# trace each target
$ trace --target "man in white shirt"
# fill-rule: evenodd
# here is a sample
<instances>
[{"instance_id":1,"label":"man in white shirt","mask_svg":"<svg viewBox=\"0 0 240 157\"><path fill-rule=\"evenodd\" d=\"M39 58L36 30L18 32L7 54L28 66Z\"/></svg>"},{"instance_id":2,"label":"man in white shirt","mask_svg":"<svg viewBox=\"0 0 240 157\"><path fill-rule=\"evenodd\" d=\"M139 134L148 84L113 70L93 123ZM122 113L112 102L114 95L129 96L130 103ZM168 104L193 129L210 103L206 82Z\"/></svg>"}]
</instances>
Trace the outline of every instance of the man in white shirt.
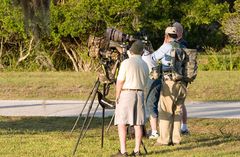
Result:
<instances>
[{"instance_id":1,"label":"man in white shirt","mask_svg":"<svg viewBox=\"0 0 240 157\"><path fill-rule=\"evenodd\" d=\"M143 43L139 40L134 42L129 50L130 54L129 58L123 61L121 64L119 72L117 79L116 88L116 100L115 121L115 125L118 125L118 131L120 143L120 151L116 154L112 155L112 157L123 156L127 156L126 143L127 125L134 126L135 134L135 147L131 155L140 155L140 147L142 139L142 125L144 125L146 121L144 102L144 89L146 85L149 74L148 65L142 60L141 56L143 52Z\"/></svg>"}]
</instances>

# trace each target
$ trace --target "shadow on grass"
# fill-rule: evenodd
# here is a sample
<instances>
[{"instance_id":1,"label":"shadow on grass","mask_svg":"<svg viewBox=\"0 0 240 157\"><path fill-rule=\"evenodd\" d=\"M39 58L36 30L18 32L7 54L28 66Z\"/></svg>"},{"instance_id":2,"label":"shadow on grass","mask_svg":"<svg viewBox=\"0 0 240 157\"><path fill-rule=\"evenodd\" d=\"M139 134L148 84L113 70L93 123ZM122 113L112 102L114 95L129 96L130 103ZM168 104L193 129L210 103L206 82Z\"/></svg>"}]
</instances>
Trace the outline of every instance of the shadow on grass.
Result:
<instances>
[{"instance_id":1,"label":"shadow on grass","mask_svg":"<svg viewBox=\"0 0 240 157\"><path fill-rule=\"evenodd\" d=\"M182 151L180 150L187 151L192 150L198 148L206 148L214 146L216 146L220 145L224 143L236 142L240 140L240 136L231 136L230 138L228 137L220 136L216 136L214 137L206 137L199 139L187 142L181 145L173 146L161 146L155 147L157 146L151 146L155 148L154 149L158 148L162 150L151 151L147 153L149 154L147 155L160 154L167 153L171 153L175 151Z\"/></svg>"},{"instance_id":2,"label":"shadow on grass","mask_svg":"<svg viewBox=\"0 0 240 157\"><path fill-rule=\"evenodd\" d=\"M42 132L48 132L57 131L66 132L70 132L77 118L78 117L0 117L0 133L6 131L10 135L12 131L15 135L17 133L22 134L26 132L30 133L33 132L37 132L35 133ZM93 118L92 123L91 121L89 129L92 129L101 128L102 123L102 119L100 118ZM76 126L75 130L79 130L82 127L85 117L81 117L79 121L77 126ZM107 117L106 119L105 117L105 127L107 126L110 121L111 117ZM86 122L84 126L88 126Z\"/></svg>"}]
</instances>

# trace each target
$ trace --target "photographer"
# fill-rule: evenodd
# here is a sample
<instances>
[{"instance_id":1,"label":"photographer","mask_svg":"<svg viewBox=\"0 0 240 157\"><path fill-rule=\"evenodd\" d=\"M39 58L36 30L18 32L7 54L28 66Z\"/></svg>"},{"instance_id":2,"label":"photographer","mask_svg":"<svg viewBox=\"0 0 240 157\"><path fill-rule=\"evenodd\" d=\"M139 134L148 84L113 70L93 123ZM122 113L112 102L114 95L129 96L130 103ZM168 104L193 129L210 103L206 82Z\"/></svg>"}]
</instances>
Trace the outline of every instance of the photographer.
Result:
<instances>
[{"instance_id":1,"label":"photographer","mask_svg":"<svg viewBox=\"0 0 240 157\"><path fill-rule=\"evenodd\" d=\"M163 145L167 145L180 144L181 139L180 135L181 105L184 101L186 96L186 89L185 85L181 81L180 75L175 74L181 73L183 62L183 56L184 56L182 51L176 51L181 46L176 42L177 36L177 32L176 27L167 27L165 31L165 35L164 44L156 51L152 55L152 59L157 62L157 61L161 60L163 76L160 96L160 100L158 105L159 115L159 124L160 136L157 141L156 146ZM176 56L179 60L176 65ZM179 69L174 66L178 65Z\"/></svg>"},{"instance_id":2,"label":"photographer","mask_svg":"<svg viewBox=\"0 0 240 157\"><path fill-rule=\"evenodd\" d=\"M123 156L127 156L126 143L127 125L134 126L135 134L135 147L131 155L135 156L140 155L140 147L142 139L142 125L144 125L146 121L144 103L144 89L146 85L149 72L147 64L142 60L141 56L143 52L143 43L139 40L134 42L129 50L130 54L129 58L124 60L121 64L118 77L117 76L116 91L116 98L115 121L115 125L118 125L118 131L120 143L120 150L115 154L111 157Z\"/></svg>"}]
</instances>

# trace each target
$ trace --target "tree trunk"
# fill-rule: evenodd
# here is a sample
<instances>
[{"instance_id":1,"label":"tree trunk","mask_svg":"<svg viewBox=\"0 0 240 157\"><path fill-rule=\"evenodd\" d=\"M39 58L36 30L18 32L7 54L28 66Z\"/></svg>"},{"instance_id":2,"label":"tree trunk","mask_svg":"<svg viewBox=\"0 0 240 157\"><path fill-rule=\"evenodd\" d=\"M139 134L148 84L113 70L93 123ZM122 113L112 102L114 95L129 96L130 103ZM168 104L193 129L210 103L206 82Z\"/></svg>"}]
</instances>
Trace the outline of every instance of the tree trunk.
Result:
<instances>
[{"instance_id":1,"label":"tree trunk","mask_svg":"<svg viewBox=\"0 0 240 157\"><path fill-rule=\"evenodd\" d=\"M3 50L3 40L4 40L2 36L0 46L0 69L3 69L4 68L2 64L2 60Z\"/></svg>"},{"instance_id":2,"label":"tree trunk","mask_svg":"<svg viewBox=\"0 0 240 157\"><path fill-rule=\"evenodd\" d=\"M24 17L24 21L25 31L26 31L28 35L33 34L35 40L38 40L44 37L49 35L49 14L50 0L22 0L21 3L23 9Z\"/></svg>"}]
</instances>

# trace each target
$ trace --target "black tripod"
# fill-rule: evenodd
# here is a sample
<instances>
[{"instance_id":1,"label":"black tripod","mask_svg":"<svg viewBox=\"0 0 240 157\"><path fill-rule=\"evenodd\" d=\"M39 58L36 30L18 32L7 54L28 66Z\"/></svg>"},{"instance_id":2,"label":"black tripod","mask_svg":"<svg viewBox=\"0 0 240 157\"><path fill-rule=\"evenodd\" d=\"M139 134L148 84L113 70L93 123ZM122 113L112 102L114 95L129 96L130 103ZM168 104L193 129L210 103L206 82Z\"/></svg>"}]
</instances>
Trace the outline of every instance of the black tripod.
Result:
<instances>
[{"instance_id":1,"label":"black tripod","mask_svg":"<svg viewBox=\"0 0 240 157\"><path fill-rule=\"evenodd\" d=\"M90 99L90 103L88 107L87 113L83 122L78 139L73 152L73 156L74 156L81 139L83 139L92 121L93 117L94 117L99 106L100 104L102 108L102 132L101 147L103 147L104 133L104 123L105 113L105 109L114 109L115 107L115 103L104 98L108 93L109 92L110 84L112 83L104 83L103 86L103 94L100 92L99 91L100 82L99 78L98 78L94 85L94 86L89 95L84 105L82 110L79 115L71 131L71 133L73 132L83 114L83 112L87 105ZM95 98L98 93L98 104L95 109L91 117L90 116L90 113L92 109ZM90 118L89 120L89 116ZM110 127L110 124L109 125Z\"/></svg>"},{"instance_id":2,"label":"black tripod","mask_svg":"<svg viewBox=\"0 0 240 157\"><path fill-rule=\"evenodd\" d=\"M104 138L104 123L105 113L105 109L115 109L115 102L107 99L104 97L108 94L110 87L110 85L113 83L104 83L103 86L103 94L100 92L99 91L100 82L99 78L98 78L93 87L84 105L82 110L77 118L73 127L72 128L71 133L73 132L77 125L80 119L83 115L83 112L87 105L90 100L90 102L87 112L81 127L80 133L73 151L73 156L75 155L77 148L80 142L84 137L92 121L93 117L94 117L99 106L99 104L102 108L102 127L101 144L101 148L103 148ZM97 94L98 96L98 104L95 109L91 117L90 117L90 113L92 109L94 101L96 97ZM111 119L107 128L107 132L108 131L114 118L114 114ZM146 154L147 154L147 150L143 142L141 140L141 143L143 147Z\"/></svg>"},{"instance_id":3,"label":"black tripod","mask_svg":"<svg viewBox=\"0 0 240 157\"><path fill-rule=\"evenodd\" d=\"M101 144L101 148L103 148L104 134L104 127L105 109L115 109L115 102L109 100L104 97L108 95L110 89L110 85L112 85L115 81L115 77L114 77L119 68L120 64L120 62L125 58L127 57L123 55L127 53L123 53L122 54L113 65L110 69L111 62L109 59L101 61L104 76L107 78L107 81L100 80L101 77L99 76L92 89L84 105L82 110L79 115L71 131L71 133L73 132L79 121L83 114L83 112L87 105L90 100L90 105L89 103L88 108L87 113L83 122L78 139L73 151L73 156L75 155L76 151L81 139L83 139L88 129L97 110L99 106L99 104L102 108L102 127ZM98 95L98 104L95 109L90 119L89 118L96 95ZM126 50L126 45L122 45L116 44L118 45L112 45L112 47L119 47L125 52ZM102 82L103 84L103 90L102 94L99 90L99 87ZM107 131L108 131L114 118L114 114L108 126ZM142 141L141 142L141 143L147 155L147 151Z\"/></svg>"}]
</instances>

